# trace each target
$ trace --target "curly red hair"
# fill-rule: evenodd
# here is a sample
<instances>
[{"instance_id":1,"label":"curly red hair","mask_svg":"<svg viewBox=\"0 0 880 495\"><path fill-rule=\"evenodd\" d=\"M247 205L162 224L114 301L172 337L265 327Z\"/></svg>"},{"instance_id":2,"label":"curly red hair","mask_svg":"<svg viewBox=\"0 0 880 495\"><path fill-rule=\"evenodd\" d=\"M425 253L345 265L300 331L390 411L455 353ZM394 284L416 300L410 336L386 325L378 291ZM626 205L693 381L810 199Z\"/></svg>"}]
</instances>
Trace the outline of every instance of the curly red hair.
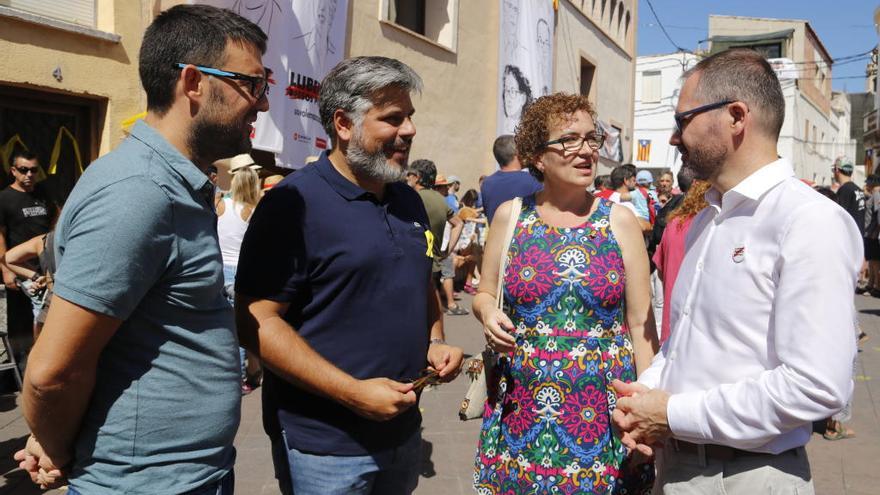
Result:
<instances>
[{"instance_id":1,"label":"curly red hair","mask_svg":"<svg viewBox=\"0 0 880 495\"><path fill-rule=\"evenodd\" d=\"M578 111L585 111L595 120L595 109L586 96L559 92L541 97L536 100L525 109L519 124L516 128L514 137L518 156L521 162L539 181L543 181L543 175L535 166L538 159L545 148L544 143L549 140L550 129L562 123L568 122L572 115Z\"/></svg>"}]
</instances>

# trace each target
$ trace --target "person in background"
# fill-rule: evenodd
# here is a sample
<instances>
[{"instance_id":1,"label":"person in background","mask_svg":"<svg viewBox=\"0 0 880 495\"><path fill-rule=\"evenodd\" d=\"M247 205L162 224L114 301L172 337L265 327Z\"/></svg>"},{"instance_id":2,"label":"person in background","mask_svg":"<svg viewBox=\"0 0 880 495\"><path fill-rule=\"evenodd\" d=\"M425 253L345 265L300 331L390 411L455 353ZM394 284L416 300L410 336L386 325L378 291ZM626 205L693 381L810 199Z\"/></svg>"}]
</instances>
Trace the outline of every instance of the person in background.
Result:
<instances>
[{"instance_id":1,"label":"person in background","mask_svg":"<svg viewBox=\"0 0 880 495\"><path fill-rule=\"evenodd\" d=\"M502 135L495 139L493 146L493 154L500 169L486 178L481 187L481 194L483 201L483 207L487 220L491 223L496 209L502 203L515 197L525 197L540 191L542 186L528 171L524 170L516 152L516 144L512 135Z\"/></svg>"},{"instance_id":2,"label":"person in background","mask_svg":"<svg viewBox=\"0 0 880 495\"><path fill-rule=\"evenodd\" d=\"M218 168L214 165L209 165L206 171L207 179L215 186L217 186L218 174Z\"/></svg>"},{"instance_id":3,"label":"person in background","mask_svg":"<svg viewBox=\"0 0 880 495\"><path fill-rule=\"evenodd\" d=\"M639 192L634 192L635 188L635 167L622 165L612 170L610 177L611 187L613 191L609 196L609 200L622 206L630 210L635 216L643 232L649 232L651 228L647 211L640 211L633 200L640 198L645 199Z\"/></svg>"},{"instance_id":4,"label":"person in background","mask_svg":"<svg viewBox=\"0 0 880 495\"><path fill-rule=\"evenodd\" d=\"M865 226L864 222L866 207L866 198L862 188L858 187L852 180L852 176L854 169L852 162L846 158L839 158L832 167L832 171L835 183L839 186L836 191L838 202L850 215L857 226L862 236L864 236ZM866 280L868 273L868 265L867 260L863 260L863 264L859 279L862 284Z\"/></svg>"},{"instance_id":5,"label":"person in background","mask_svg":"<svg viewBox=\"0 0 880 495\"><path fill-rule=\"evenodd\" d=\"M237 155L230 160L229 165L229 173L234 176L239 171L245 169L249 169L258 174L262 167L256 163L249 153L246 153Z\"/></svg>"},{"instance_id":6,"label":"person in background","mask_svg":"<svg viewBox=\"0 0 880 495\"><path fill-rule=\"evenodd\" d=\"M264 197L267 192L284 179L284 176L279 174L275 174L267 176L263 179L262 186L260 194L261 198Z\"/></svg>"},{"instance_id":7,"label":"person in background","mask_svg":"<svg viewBox=\"0 0 880 495\"><path fill-rule=\"evenodd\" d=\"M865 195L864 244L865 257L867 264L867 271L865 285L857 288L856 292L860 294L868 293L875 297L880 297L880 240L880 222L878 216L880 209L880 176L872 174L867 177L864 191Z\"/></svg>"},{"instance_id":8,"label":"person in background","mask_svg":"<svg viewBox=\"0 0 880 495\"><path fill-rule=\"evenodd\" d=\"M462 206L458 214L459 218L465 223L454 252L455 258L454 263L457 280L459 274L463 280L463 290L469 294L474 295L478 286L474 281L477 277L478 270L482 257L482 247L479 241L480 237L480 230L488 226L488 222L476 204L478 194L475 189L470 189L463 196L461 202Z\"/></svg>"},{"instance_id":9,"label":"person in background","mask_svg":"<svg viewBox=\"0 0 880 495\"><path fill-rule=\"evenodd\" d=\"M448 216L441 237L437 239L440 254L437 262L440 268L439 288L441 296L441 302L445 304L445 311L447 315L459 316L469 314L468 310L462 307L456 301L460 300L461 296L455 293L454 286L455 271L454 266L454 249L459 241L464 224L458 216L455 209L450 206L448 192L451 184L446 177L441 174L435 176L434 190L446 199Z\"/></svg>"},{"instance_id":10,"label":"person in background","mask_svg":"<svg viewBox=\"0 0 880 495\"><path fill-rule=\"evenodd\" d=\"M658 202L660 206L661 209L665 206L672 197L671 193L667 192L661 192L659 193L658 194Z\"/></svg>"},{"instance_id":11,"label":"person in background","mask_svg":"<svg viewBox=\"0 0 880 495\"><path fill-rule=\"evenodd\" d=\"M241 245L250 218L260 199L259 178L256 171L246 165L237 164L233 170L229 197L221 199L216 205L217 217L217 231L223 263L223 272L225 293L230 305L234 305L234 286ZM241 366L241 391L244 396L253 390L259 367L257 359L243 348L239 347Z\"/></svg>"},{"instance_id":12,"label":"person in background","mask_svg":"<svg viewBox=\"0 0 880 495\"><path fill-rule=\"evenodd\" d=\"M813 428L815 432L821 433L825 440L834 441L851 438L855 436L855 431L845 426L843 422L850 421L852 413L852 395L851 393L844 408L834 415L823 420L813 422ZM815 188L818 193L826 197L832 201L838 204L838 199L837 195L830 187L820 186ZM877 177L873 175L867 177L866 190L866 208L870 209L867 203L871 201L871 189L875 183ZM858 319L858 311L853 316L855 326L859 333L857 339L860 343L867 336L861 329ZM857 359L854 355L853 362L853 374L855 374L857 365Z\"/></svg>"},{"instance_id":13,"label":"person in background","mask_svg":"<svg viewBox=\"0 0 880 495\"><path fill-rule=\"evenodd\" d=\"M657 246L652 260L656 268L654 273L659 281L659 285L652 280L655 295L659 293L660 301L661 324L658 325L661 346L665 343L671 333L670 322L670 305L663 303L670 301L681 264L686 252L686 239L693 217L708 205L704 197L710 186L708 182L698 181L692 184L687 184L687 191L679 205L668 213L664 220L665 227L662 232L662 238Z\"/></svg>"},{"instance_id":14,"label":"person in background","mask_svg":"<svg viewBox=\"0 0 880 495\"><path fill-rule=\"evenodd\" d=\"M668 298L671 294L671 287L667 291L656 260L655 254L662 239L670 214L676 210L682 203L693 182L693 172L689 169L683 167L678 174L678 181L685 194L681 194L671 197L658 213L653 226L648 244L648 252L652 262L652 272L651 276L652 290L652 305L654 309L658 332L661 336L667 333L669 321L668 316ZM669 276L670 287L675 280L675 276Z\"/></svg>"},{"instance_id":15,"label":"person in background","mask_svg":"<svg viewBox=\"0 0 880 495\"><path fill-rule=\"evenodd\" d=\"M594 185L594 196L599 197L610 200L610 197L616 192L611 186L611 182L610 175L600 175L596 177Z\"/></svg>"},{"instance_id":16,"label":"person in background","mask_svg":"<svg viewBox=\"0 0 880 495\"><path fill-rule=\"evenodd\" d=\"M485 174L481 174L478 180L477 199L475 205L476 208L484 212L484 209L481 190L484 182L487 177Z\"/></svg>"},{"instance_id":17,"label":"person in background","mask_svg":"<svg viewBox=\"0 0 880 495\"><path fill-rule=\"evenodd\" d=\"M454 302L453 288L451 282L448 287L443 285L444 281L455 275L451 268L453 264L451 251L443 246L444 233L448 233L450 237L448 243L454 240L457 245L463 226L463 222L452 210L446 202L444 195L434 189L438 177L442 183L447 181L443 176L438 176L434 162L426 159L421 159L413 161L408 170L417 174L418 179L414 188L418 193L424 205L428 217L430 237L429 248L432 253L432 279L435 286L435 293L440 305L446 300L446 312L450 309L450 305L459 308ZM454 309L453 313L462 311Z\"/></svg>"},{"instance_id":18,"label":"person in background","mask_svg":"<svg viewBox=\"0 0 880 495\"><path fill-rule=\"evenodd\" d=\"M415 189L418 183L419 177L419 173L411 168L410 166L407 170L405 178L407 185Z\"/></svg>"},{"instance_id":19,"label":"person in background","mask_svg":"<svg viewBox=\"0 0 880 495\"><path fill-rule=\"evenodd\" d=\"M54 252L54 230L44 235L37 236L8 250L2 258L2 263L5 267L14 272L16 276L31 283L22 289L26 291L30 297L40 297L42 301L41 308L34 320L34 341L39 336L46 318L51 300L54 282L53 278L56 266ZM34 267L33 260L38 260L38 266Z\"/></svg>"},{"instance_id":20,"label":"person in background","mask_svg":"<svg viewBox=\"0 0 880 495\"><path fill-rule=\"evenodd\" d=\"M865 202L865 195L861 188L856 185L852 180L852 175L854 171L853 164L848 159L844 158L834 165L832 169L835 181L840 185L836 192L839 205L845 209L853 219L861 234L864 234Z\"/></svg>"},{"instance_id":21,"label":"person in background","mask_svg":"<svg viewBox=\"0 0 880 495\"><path fill-rule=\"evenodd\" d=\"M683 194L679 189L674 187L674 177L672 172L667 170L661 173L660 177L657 181L657 186L656 188L658 195L663 192L669 193L672 196L677 196Z\"/></svg>"},{"instance_id":22,"label":"person in background","mask_svg":"<svg viewBox=\"0 0 880 495\"><path fill-rule=\"evenodd\" d=\"M24 151L19 151L12 154L10 172L14 181L0 193L0 259L10 249L35 237L45 235L58 217L58 208L50 198L43 185L36 182L40 171L39 160L35 154ZM13 349L18 356L17 360L24 368L25 357L33 342L33 336L36 331L35 317L41 312L43 301L38 292L29 290L30 280L16 276L14 272L0 263L6 292L7 328ZM37 269L39 265L30 261L30 268Z\"/></svg>"},{"instance_id":23,"label":"person in background","mask_svg":"<svg viewBox=\"0 0 880 495\"><path fill-rule=\"evenodd\" d=\"M449 185L446 194L446 201L456 215L460 209L460 203L457 194L461 186L460 180L456 175L451 175L447 178Z\"/></svg>"},{"instance_id":24,"label":"person in background","mask_svg":"<svg viewBox=\"0 0 880 495\"><path fill-rule=\"evenodd\" d=\"M653 226L659 207L656 193L653 187L653 176L651 172L647 170L641 170L636 175L636 189L646 201L646 206L649 213L649 221Z\"/></svg>"}]
</instances>

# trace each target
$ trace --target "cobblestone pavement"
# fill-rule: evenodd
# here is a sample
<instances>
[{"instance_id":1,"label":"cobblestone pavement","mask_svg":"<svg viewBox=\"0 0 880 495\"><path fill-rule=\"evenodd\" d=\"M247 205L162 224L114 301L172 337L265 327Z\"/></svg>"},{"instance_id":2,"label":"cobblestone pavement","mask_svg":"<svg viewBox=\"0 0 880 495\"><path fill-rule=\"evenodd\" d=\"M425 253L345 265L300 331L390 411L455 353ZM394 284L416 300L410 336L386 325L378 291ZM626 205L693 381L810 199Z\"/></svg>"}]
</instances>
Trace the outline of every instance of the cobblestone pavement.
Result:
<instances>
[{"instance_id":1,"label":"cobblestone pavement","mask_svg":"<svg viewBox=\"0 0 880 495\"><path fill-rule=\"evenodd\" d=\"M815 434L807 447L813 469L814 482L817 494L865 495L878 493L880 471L874 465L880 457L880 422L878 414L880 403L880 299L855 296L862 326L871 338L861 346L856 370L853 418L848 426L857 432L855 438L832 443ZM424 414L422 474L416 495L470 494L472 468L480 421L460 422L457 417L457 408L467 386L465 378L456 381L425 393L420 404ZM241 426L237 436L236 493L243 495L277 494L269 451L269 443L262 430L259 392L244 397ZM11 494L29 495L39 493L11 460L12 453L24 444L27 432L14 395L0 397L0 495ZM447 338L450 343L463 347L468 355L482 350L481 328L472 316L447 317ZM56 490L48 493L54 495L64 492Z\"/></svg>"}]
</instances>

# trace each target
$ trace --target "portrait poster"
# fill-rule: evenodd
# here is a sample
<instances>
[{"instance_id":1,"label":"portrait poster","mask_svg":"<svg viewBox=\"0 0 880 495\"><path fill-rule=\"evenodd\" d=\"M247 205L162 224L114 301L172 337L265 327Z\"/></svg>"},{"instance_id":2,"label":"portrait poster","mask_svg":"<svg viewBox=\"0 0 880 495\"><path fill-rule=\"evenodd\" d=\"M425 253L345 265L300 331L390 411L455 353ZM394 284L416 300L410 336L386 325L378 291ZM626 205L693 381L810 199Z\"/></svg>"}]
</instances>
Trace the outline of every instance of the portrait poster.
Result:
<instances>
[{"instance_id":1,"label":"portrait poster","mask_svg":"<svg viewBox=\"0 0 880 495\"><path fill-rule=\"evenodd\" d=\"M548 94L552 91L553 70L553 46L554 12L552 0L500 0L499 82L497 121L497 135L513 134L515 127L518 123L524 107L539 97Z\"/></svg>"},{"instance_id":2,"label":"portrait poster","mask_svg":"<svg viewBox=\"0 0 880 495\"><path fill-rule=\"evenodd\" d=\"M621 131L616 127L604 121L596 119L596 128L605 135L605 140L603 145L599 150L599 156L618 162L623 162L623 153L621 139Z\"/></svg>"},{"instance_id":3,"label":"portrait poster","mask_svg":"<svg viewBox=\"0 0 880 495\"><path fill-rule=\"evenodd\" d=\"M189 0L193 3L207 4L232 10L260 26L268 36L267 51L263 58L264 66L272 70L269 98L270 111L259 114L252 137L253 148L275 153L277 166L294 169L301 168L308 156L317 155L330 147L330 141L321 124L318 106L320 83L329 70L343 59L346 42L348 0Z\"/></svg>"}]
</instances>

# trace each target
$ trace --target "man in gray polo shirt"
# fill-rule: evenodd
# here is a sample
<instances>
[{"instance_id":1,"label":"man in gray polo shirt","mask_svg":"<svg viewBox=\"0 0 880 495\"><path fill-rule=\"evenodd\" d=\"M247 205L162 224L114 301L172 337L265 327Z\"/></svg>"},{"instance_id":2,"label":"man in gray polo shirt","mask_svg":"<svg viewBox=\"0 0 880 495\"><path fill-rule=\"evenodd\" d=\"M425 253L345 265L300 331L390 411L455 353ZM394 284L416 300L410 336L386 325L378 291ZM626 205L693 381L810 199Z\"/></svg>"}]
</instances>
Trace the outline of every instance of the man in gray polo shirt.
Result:
<instances>
[{"instance_id":1,"label":"man in gray polo shirt","mask_svg":"<svg viewBox=\"0 0 880 495\"><path fill-rule=\"evenodd\" d=\"M181 5L160 14L146 31L140 54L140 75L147 94L147 115L116 150L91 164L71 193L55 231L58 261L52 308L28 366L23 394L24 413L33 435L26 448L15 455L37 484L52 486L69 476L71 494L231 494L233 488L234 438L240 419L239 359L232 312L223 295L222 265L213 206L214 189L204 172L213 161L249 151L251 125L259 112L268 110L266 70L261 61L267 38L258 26L231 12L201 5Z\"/></svg>"}]
</instances>

